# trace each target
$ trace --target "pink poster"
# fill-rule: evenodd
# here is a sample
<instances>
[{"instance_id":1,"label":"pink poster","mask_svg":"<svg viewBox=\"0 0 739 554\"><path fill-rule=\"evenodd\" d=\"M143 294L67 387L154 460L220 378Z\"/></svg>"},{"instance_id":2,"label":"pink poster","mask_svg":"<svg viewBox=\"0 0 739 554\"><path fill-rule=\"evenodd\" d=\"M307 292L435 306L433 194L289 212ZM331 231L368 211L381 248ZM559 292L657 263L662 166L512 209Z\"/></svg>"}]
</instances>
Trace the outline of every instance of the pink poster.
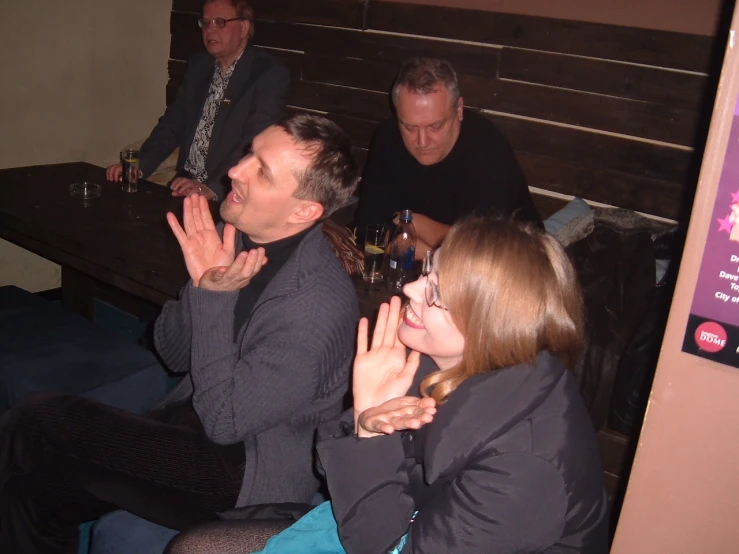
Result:
<instances>
[{"instance_id":1,"label":"pink poster","mask_svg":"<svg viewBox=\"0 0 739 554\"><path fill-rule=\"evenodd\" d=\"M683 351L739 368L739 101L735 106L728 145L723 164L712 216L712 222L706 242L683 345Z\"/></svg>"}]
</instances>

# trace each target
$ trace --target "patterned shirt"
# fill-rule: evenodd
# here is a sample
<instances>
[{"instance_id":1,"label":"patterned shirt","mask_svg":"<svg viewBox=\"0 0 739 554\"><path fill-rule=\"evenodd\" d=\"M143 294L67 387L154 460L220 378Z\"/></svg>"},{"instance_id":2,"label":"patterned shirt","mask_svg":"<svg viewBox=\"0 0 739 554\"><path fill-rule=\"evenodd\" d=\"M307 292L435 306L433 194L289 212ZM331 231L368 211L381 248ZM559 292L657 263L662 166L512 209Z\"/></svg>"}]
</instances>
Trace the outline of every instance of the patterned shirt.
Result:
<instances>
[{"instance_id":1,"label":"patterned shirt","mask_svg":"<svg viewBox=\"0 0 739 554\"><path fill-rule=\"evenodd\" d=\"M205 166L209 148L211 136L217 111L225 93L229 81L242 52L223 73L219 61L215 60L215 68L203 109L184 168L194 180L203 183L207 180L208 174Z\"/></svg>"}]
</instances>

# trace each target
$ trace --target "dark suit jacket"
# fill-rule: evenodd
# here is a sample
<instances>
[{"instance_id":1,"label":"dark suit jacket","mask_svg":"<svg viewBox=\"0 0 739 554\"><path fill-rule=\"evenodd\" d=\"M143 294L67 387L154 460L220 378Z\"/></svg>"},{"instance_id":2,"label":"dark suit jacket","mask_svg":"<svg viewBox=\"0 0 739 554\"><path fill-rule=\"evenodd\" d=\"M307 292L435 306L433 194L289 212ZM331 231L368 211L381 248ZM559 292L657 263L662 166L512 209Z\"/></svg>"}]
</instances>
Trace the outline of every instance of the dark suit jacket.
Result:
<instances>
[{"instance_id":1,"label":"dark suit jacket","mask_svg":"<svg viewBox=\"0 0 739 554\"><path fill-rule=\"evenodd\" d=\"M288 70L269 54L248 45L234 70L217 113L213 127L206 165L208 176L206 184L221 198L230 189L227 173L245 154L255 136L283 115L289 82ZM180 149L177 165L178 176L182 174L202 111L215 67L214 58L204 50L195 54L189 59L186 71L174 102L169 106L148 138L141 147L140 168L145 179L178 145Z\"/></svg>"},{"instance_id":2,"label":"dark suit jacket","mask_svg":"<svg viewBox=\"0 0 739 554\"><path fill-rule=\"evenodd\" d=\"M556 358L542 351L535 362L469 376L438 409L433 421L416 431L407 431L371 438L357 438L353 433L353 411L319 429L317 449L326 478L342 545L348 554L374 554L390 551L404 533L410 532L402 554L506 554L532 552L551 554L604 554L608 552L607 504L600 459L594 432L572 374ZM421 379L437 368L425 355L410 391L417 391ZM408 524L417 509L414 523Z\"/></svg>"}]
</instances>

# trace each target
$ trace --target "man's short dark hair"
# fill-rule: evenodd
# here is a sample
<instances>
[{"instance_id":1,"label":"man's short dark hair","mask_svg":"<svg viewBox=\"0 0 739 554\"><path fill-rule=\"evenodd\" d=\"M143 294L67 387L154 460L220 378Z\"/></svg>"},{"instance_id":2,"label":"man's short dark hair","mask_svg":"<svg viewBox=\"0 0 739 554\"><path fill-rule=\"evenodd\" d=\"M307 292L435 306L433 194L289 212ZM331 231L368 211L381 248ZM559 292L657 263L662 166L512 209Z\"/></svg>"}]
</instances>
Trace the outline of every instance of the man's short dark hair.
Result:
<instances>
[{"instance_id":1,"label":"man's short dark hair","mask_svg":"<svg viewBox=\"0 0 739 554\"><path fill-rule=\"evenodd\" d=\"M229 2L234 8L238 16L250 22L250 26L248 36L249 39L253 39L255 26L254 21L254 12L252 7L247 0L228 0ZM203 5L204 6L209 3L213 3L219 0L204 0Z\"/></svg>"},{"instance_id":2,"label":"man's short dark hair","mask_svg":"<svg viewBox=\"0 0 739 554\"><path fill-rule=\"evenodd\" d=\"M396 107L400 87L405 86L414 94L423 95L432 93L441 85L447 88L451 96L452 104L456 107L460 94L458 79L455 71L449 62L442 59L426 57L414 57L402 63L392 90L392 97L393 103Z\"/></svg>"},{"instance_id":3,"label":"man's short dark hair","mask_svg":"<svg viewBox=\"0 0 739 554\"><path fill-rule=\"evenodd\" d=\"M294 113L282 119L277 125L285 131L294 141L308 152L314 158L306 170L297 175L298 187L294 195L295 198L315 201L323 205L323 218L327 217L346 203L356 188L359 178L359 168L353 154L351 142L345 131L335 123L324 117L300 113Z\"/></svg>"}]
</instances>

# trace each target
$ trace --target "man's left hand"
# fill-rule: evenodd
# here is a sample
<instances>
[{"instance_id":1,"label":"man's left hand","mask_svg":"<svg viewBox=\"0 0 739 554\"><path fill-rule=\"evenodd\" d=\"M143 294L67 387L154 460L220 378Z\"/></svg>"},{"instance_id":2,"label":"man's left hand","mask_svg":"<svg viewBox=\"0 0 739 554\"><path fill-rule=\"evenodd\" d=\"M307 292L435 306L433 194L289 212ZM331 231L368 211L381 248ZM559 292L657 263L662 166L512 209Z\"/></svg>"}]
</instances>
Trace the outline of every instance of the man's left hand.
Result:
<instances>
[{"instance_id":1,"label":"man's left hand","mask_svg":"<svg viewBox=\"0 0 739 554\"><path fill-rule=\"evenodd\" d=\"M179 223L175 215L171 212L167 214L167 220L181 247L187 268L194 285L199 287L199 282L206 271L212 268L231 266L235 259L236 230L232 224L225 224L223 230L223 237L220 236L213 221L207 200L199 195L185 198L183 205L183 220L184 228Z\"/></svg>"},{"instance_id":2,"label":"man's left hand","mask_svg":"<svg viewBox=\"0 0 739 554\"><path fill-rule=\"evenodd\" d=\"M247 286L251 280L261 269L267 262L264 248L259 247L248 252L244 251L238 254L230 266L213 267L204 272L199 282L199 287L209 290L225 292L235 291L243 288Z\"/></svg>"},{"instance_id":3,"label":"man's left hand","mask_svg":"<svg viewBox=\"0 0 739 554\"><path fill-rule=\"evenodd\" d=\"M212 200L216 198L216 194L207 186L197 181L183 177L178 177L171 182L172 196L185 197L190 196L193 194L199 194L209 200Z\"/></svg>"}]
</instances>

